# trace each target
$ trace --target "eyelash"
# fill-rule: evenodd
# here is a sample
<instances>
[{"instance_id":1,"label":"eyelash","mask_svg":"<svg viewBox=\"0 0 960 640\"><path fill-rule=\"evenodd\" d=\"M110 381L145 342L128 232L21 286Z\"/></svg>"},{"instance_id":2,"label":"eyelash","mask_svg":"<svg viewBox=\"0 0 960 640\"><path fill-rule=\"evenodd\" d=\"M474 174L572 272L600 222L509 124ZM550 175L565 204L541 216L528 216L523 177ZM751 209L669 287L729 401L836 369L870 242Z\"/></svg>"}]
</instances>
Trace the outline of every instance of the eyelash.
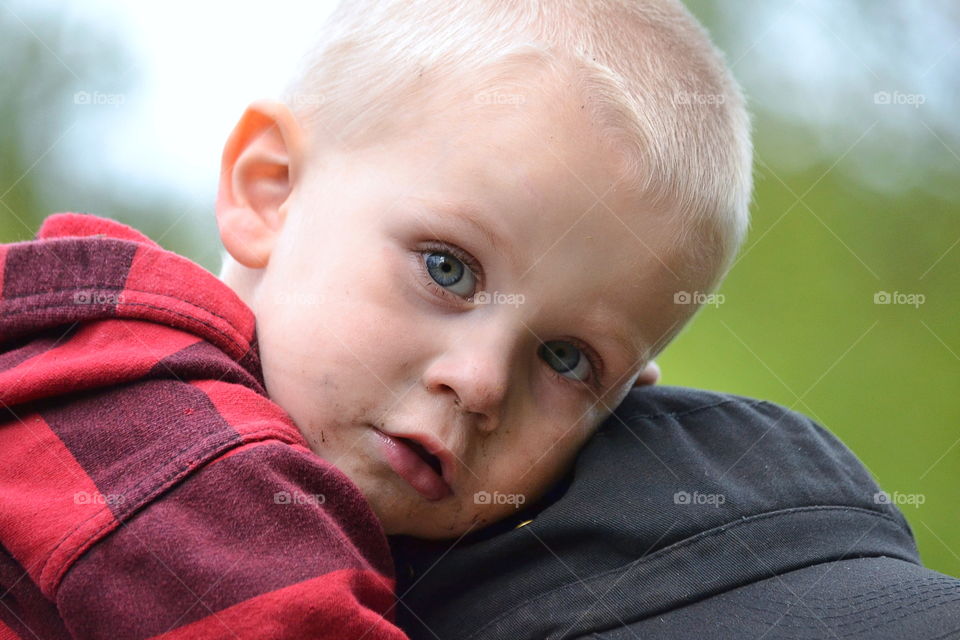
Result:
<instances>
[{"instance_id":1,"label":"eyelash","mask_svg":"<svg viewBox=\"0 0 960 640\"><path fill-rule=\"evenodd\" d=\"M600 389L603 369L603 364L601 359L595 353L592 348L587 346L578 340L570 339L563 340L573 343L584 355L590 364L591 370L589 378L583 382L565 377L559 372L549 367L548 370L555 378L573 384L589 385L598 390Z\"/></svg>"},{"instance_id":2,"label":"eyelash","mask_svg":"<svg viewBox=\"0 0 960 640\"><path fill-rule=\"evenodd\" d=\"M429 253L446 253L455 257L466 265L477 277L478 283L484 283L485 279L483 269L475 259L465 251L454 245L443 243L432 242L427 244L428 248L419 250L417 253L419 257ZM441 287L430 277L422 260L418 260L421 270L426 277L426 283L431 284L445 296L455 295ZM477 288L482 290L482 286Z\"/></svg>"},{"instance_id":3,"label":"eyelash","mask_svg":"<svg viewBox=\"0 0 960 640\"><path fill-rule=\"evenodd\" d=\"M478 283L483 283L485 279L483 271L478 262L468 253L456 246L443 242L432 242L427 244L427 248L421 249L416 252L416 261L427 286L440 296L448 300L454 298L463 299L448 291L436 283L430 276L423 261L422 256L429 253L446 253L456 258L465 264L477 277ZM548 367L549 372L558 380L575 385L589 385L599 389L604 369L603 361L593 349L577 339L563 338L578 348L586 357L591 367L591 373L588 380L580 381L565 377L560 372ZM483 288L478 286L478 291Z\"/></svg>"}]
</instances>

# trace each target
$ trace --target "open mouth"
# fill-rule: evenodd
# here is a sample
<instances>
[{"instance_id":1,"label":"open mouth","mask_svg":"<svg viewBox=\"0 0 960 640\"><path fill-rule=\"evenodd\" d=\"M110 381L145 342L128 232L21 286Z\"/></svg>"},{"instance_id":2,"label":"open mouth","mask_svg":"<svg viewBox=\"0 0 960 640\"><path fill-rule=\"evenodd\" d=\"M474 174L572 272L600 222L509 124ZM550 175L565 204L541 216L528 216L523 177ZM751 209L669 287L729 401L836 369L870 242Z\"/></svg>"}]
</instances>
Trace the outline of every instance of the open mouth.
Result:
<instances>
[{"instance_id":1,"label":"open mouth","mask_svg":"<svg viewBox=\"0 0 960 640\"><path fill-rule=\"evenodd\" d=\"M395 438L409 447L425 462L432 468L437 475L442 477L442 463L436 456L428 452L422 445L411 439L400 437Z\"/></svg>"},{"instance_id":2,"label":"open mouth","mask_svg":"<svg viewBox=\"0 0 960 640\"><path fill-rule=\"evenodd\" d=\"M453 494L452 488L443 477L444 470L441 458L431 453L422 445L411 438L390 435L373 427L373 433L379 442L378 449L382 458L393 470L401 478L425 498L432 501L439 500Z\"/></svg>"}]
</instances>

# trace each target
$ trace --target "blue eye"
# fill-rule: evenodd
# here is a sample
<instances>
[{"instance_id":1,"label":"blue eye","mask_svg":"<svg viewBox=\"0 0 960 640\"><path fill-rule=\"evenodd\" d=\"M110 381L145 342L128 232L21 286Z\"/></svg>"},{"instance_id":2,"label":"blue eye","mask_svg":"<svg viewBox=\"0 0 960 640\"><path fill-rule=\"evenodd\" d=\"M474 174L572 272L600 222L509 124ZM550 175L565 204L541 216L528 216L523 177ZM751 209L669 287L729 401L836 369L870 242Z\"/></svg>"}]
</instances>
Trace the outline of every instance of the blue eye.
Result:
<instances>
[{"instance_id":1,"label":"blue eye","mask_svg":"<svg viewBox=\"0 0 960 640\"><path fill-rule=\"evenodd\" d=\"M591 363L587 356L577 347L566 341L549 341L539 348L540 354L557 372L565 377L569 372L574 380L582 382L587 379L591 367Z\"/></svg>"},{"instance_id":2,"label":"blue eye","mask_svg":"<svg viewBox=\"0 0 960 640\"><path fill-rule=\"evenodd\" d=\"M449 252L443 251L424 251L426 270L431 279L446 290L456 295L466 298L472 296L476 288L476 277L470 267L465 264L463 260Z\"/></svg>"}]
</instances>

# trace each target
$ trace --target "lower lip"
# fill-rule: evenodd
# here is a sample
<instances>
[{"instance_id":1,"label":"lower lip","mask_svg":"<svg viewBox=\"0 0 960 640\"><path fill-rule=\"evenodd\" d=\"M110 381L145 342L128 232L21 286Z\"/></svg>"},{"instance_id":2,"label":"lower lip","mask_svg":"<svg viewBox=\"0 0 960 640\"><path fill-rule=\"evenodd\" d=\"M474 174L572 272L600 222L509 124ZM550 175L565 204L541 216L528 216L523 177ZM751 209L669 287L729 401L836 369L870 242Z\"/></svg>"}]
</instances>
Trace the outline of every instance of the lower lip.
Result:
<instances>
[{"instance_id":1,"label":"lower lip","mask_svg":"<svg viewBox=\"0 0 960 640\"><path fill-rule=\"evenodd\" d=\"M436 501L453 494L451 489L443 479L423 460L409 447L401 441L373 428L374 433L379 442L379 448L386 460L393 470L427 500Z\"/></svg>"}]
</instances>

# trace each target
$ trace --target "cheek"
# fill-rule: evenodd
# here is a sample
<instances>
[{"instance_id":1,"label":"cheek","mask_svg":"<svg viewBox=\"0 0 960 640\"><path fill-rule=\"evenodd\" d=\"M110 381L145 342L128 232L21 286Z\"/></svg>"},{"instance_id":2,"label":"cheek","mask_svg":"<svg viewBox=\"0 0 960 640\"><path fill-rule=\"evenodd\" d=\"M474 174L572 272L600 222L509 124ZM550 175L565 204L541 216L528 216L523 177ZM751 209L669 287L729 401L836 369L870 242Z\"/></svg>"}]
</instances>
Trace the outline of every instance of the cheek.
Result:
<instances>
[{"instance_id":1,"label":"cheek","mask_svg":"<svg viewBox=\"0 0 960 640\"><path fill-rule=\"evenodd\" d=\"M400 283L397 260L386 261L374 251L356 247L346 247L338 255L330 256L322 269L322 277L314 278L309 288L319 300L319 304L296 317L287 317L288 338L304 343L307 337L312 344L303 344L305 354L326 358L332 356L343 363L346 369L368 376L370 370L376 370L383 358L393 352L397 337L407 335L410 314L404 304Z\"/></svg>"},{"instance_id":2,"label":"cheek","mask_svg":"<svg viewBox=\"0 0 960 640\"><path fill-rule=\"evenodd\" d=\"M327 253L323 262L316 262L307 269L289 267L270 276L259 295L257 313L261 353L270 396L295 417L315 422L328 419L333 407L347 407L353 411L374 409L383 405L384 398L409 386L409 381L398 378L423 348L418 337L424 335L423 314L409 298L415 294L415 276L399 250L378 252L355 246L343 246L335 253Z\"/></svg>"},{"instance_id":3,"label":"cheek","mask_svg":"<svg viewBox=\"0 0 960 640\"><path fill-rule=\"evenodd\" d=\"M477 491L485 490L520 495L526 504L536 500L569 469L575 456L591 433L580 423L570 427L571 421L557 416L552 420L542 418L524 425L520 434L507 433L495 449L488 447L479 463L483 472L478 472Z\"/></svg>"}]
</instances>

